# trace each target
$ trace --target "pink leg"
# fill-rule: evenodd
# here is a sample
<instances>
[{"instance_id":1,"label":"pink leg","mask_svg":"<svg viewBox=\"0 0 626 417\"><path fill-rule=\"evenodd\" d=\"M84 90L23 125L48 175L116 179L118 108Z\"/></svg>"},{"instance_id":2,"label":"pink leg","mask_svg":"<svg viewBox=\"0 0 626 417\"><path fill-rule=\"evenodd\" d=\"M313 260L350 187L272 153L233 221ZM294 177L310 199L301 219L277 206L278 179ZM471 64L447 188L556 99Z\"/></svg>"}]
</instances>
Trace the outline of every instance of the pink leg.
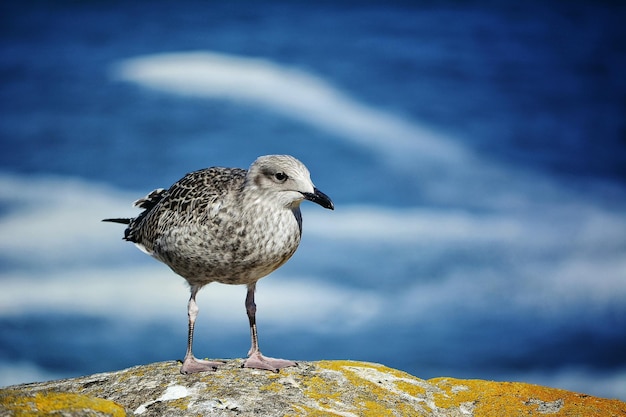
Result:
<instances>
[{"instance_id":1,"label":"pink leg","mask_svg":"<svg viewBox=\"0 0 626 417\"><path fill-rule=\"evenodd\" d=\"M248 359L244 362L243 367L269 370L273 372L277 372L281 369L286 367L297 366L298 363L288 360L272 358L263 356L259 349L256 322L255 318L256 312L256 306L254 299L255 284L249 285L245 303L250 325L251 337L251 348L248 354Z\"/></svg>"},{"instance_id":2,"label":"pink leg","mask_svg":"<svg viewBox=\"0 0 626 417\"><path fill-rule=\"evenodd\" d=\"M198 312L198 308L195 299L196 295L200 288L200 287L193 286L191 289L191 294L188 305L188 314L189 322L187 351L180 372L183 374L187 374L208 371L215 371L219 365L224 364L221 362L215 362L203 360L195 358L192 352L193 337L195 322Z\"/></svg>"}]
</instances>

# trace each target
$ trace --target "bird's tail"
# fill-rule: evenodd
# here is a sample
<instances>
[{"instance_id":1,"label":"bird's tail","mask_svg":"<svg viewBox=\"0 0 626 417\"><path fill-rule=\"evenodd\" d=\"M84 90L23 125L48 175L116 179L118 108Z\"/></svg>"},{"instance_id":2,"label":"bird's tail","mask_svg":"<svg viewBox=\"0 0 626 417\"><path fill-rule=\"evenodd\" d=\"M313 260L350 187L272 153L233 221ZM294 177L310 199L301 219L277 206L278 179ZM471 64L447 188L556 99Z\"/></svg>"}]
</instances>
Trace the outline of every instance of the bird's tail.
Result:
<instances>
[{"instance_id":1,"label":"bird's tail","mask_svg":"<svg viewBox=\"0 0 626 417\"><path fill-rule=\"evenodd\" d=\"M129 241L140 244L138 241L138 227L142 221L163 198L166 191L160 188L153 191L145 197L135 201L133 205L137 207L145 210L135 218L110 218L104 219L101 221L108 222L119 223L128 225L124 233L123 239Z\"/></svg>"},{"instance_id":2,"label":"bird's tail","mask_svg":"<svg viewBox=\"0 0 626 417\"><path fill-rule=\"evenodd\" d=\"M107 218L109 219L104 219L101 221L106 222L111 222L124 224L129 225L132 219L130 218Z\"/></svg>"}]
</instances>

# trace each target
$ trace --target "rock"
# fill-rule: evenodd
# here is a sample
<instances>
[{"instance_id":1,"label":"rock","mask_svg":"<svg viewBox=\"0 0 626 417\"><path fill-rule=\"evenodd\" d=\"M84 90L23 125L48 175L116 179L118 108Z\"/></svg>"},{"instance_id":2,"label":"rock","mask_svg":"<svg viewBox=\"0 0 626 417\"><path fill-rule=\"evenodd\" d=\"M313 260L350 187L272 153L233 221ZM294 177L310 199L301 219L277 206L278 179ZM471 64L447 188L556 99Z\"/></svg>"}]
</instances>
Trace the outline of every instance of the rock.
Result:
<instances>
[{"instance_id":1,"label":"rock","mask_svg":"<svg viewBox=\"0 0 626 417\"><path fill-rule=\"evenodd\" d=\"M165 362L139 366L120 371L63 380L12 386L0 390L0 416L50 415L57 416L342 416L452 416L457 417L480 416L626 416L626 403L555 389L522 383L437 378L426 381L400 371L377 364L347 361L301 362L297 368L287 368L276 374L265 371L240 368L241 360L230 360L216 372L181 376L177 362Z\"/></svg>"}]
</instances>

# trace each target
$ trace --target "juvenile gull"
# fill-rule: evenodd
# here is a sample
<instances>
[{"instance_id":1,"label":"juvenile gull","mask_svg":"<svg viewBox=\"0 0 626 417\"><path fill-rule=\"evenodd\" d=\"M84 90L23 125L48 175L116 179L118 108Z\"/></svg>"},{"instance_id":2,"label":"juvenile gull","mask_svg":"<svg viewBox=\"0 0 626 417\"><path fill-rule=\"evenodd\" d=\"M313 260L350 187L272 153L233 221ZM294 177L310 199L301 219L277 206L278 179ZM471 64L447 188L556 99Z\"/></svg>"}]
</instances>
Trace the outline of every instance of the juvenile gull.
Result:
<instances>
[{"instance_id":1,"label":"juvenile gull","mask_svg":"<svg viewBox=\"0 0 626 417\"><path fill-rule=\"evenodd\" d=\"M299 160L287 155L260 156L248 169L212 167L187 174L167 190L156 189L133 205L144 210L135 218L119 218L102 220L127 224L124 239L135 243L140 249L164 263L189 282L191 294L188 305L188 335L187 350L181 370L183 374L214 370L222 363L196 359L192 352L194 327L198 311L196 295L203 286L212 282L247 285L245 305L250 324L251 347L243 367L265 369L277 372L280 368L297 365L293 361L264 357L259 350L255 317L256 309L254 294L257 281L281 266L294 254L300 242L302 227L300 204L305 199L332 210L334 206L330 198L313 186L308 169Z\"/></svg>"}]
</instances>

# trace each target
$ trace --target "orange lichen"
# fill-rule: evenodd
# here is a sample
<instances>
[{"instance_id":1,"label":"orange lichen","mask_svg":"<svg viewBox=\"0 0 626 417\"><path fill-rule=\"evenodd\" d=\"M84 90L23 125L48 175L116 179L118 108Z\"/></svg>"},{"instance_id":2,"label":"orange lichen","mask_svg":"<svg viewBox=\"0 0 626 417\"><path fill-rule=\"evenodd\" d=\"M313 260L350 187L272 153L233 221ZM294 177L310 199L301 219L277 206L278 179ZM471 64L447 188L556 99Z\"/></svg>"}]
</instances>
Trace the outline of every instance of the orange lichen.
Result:
<instances>
[{"instance_id":1,"label":"orange lichen","mask_svg":"<svg viewBox=\"0 0 626 417\"><path fill-rule=\"evenodd\" d=\"M263 392L265 391L276 392L276 393L280 392L284 390L284 385L278 382L275 381L268 384L264 385L259 388L259 391Z\"/></svg>"},{"instance_id":2,"label":"orange lichen","mask_svg":"<svg viewBox=\"0 0 626 417\"><path fill-rule=\"evenodd\" d=\"M16 394L1 395L0 399L2 407L13 412L13 416L17 417L28 416L44 416L61 411L72 411L91 410L106 414L115 417L119 417L126 416L126 412L122 406L112 401L94 397L79 394L51 392L38 392L32 396Z\"/></svg>"},{"instance_id":3,"label":"orange lichen","mask_svg":"<svg viewBox=\"0 0 626 417\"><path fill-rule=\"evenodd\" d=\"M427 381L443 389L443 393L435 394L434 399L438 407L443 408L459 407L462 403L472 403L474 407L474 416L479 417L544 415L570 417L578 416L593 417L626 416L626 403L616 400L603 399L573 392L524 383L514 382L499 382L479 380L459 380L451 378L438 378ZM469 389L458 389L465 386Z\"/></svg>"}]
</instances>

